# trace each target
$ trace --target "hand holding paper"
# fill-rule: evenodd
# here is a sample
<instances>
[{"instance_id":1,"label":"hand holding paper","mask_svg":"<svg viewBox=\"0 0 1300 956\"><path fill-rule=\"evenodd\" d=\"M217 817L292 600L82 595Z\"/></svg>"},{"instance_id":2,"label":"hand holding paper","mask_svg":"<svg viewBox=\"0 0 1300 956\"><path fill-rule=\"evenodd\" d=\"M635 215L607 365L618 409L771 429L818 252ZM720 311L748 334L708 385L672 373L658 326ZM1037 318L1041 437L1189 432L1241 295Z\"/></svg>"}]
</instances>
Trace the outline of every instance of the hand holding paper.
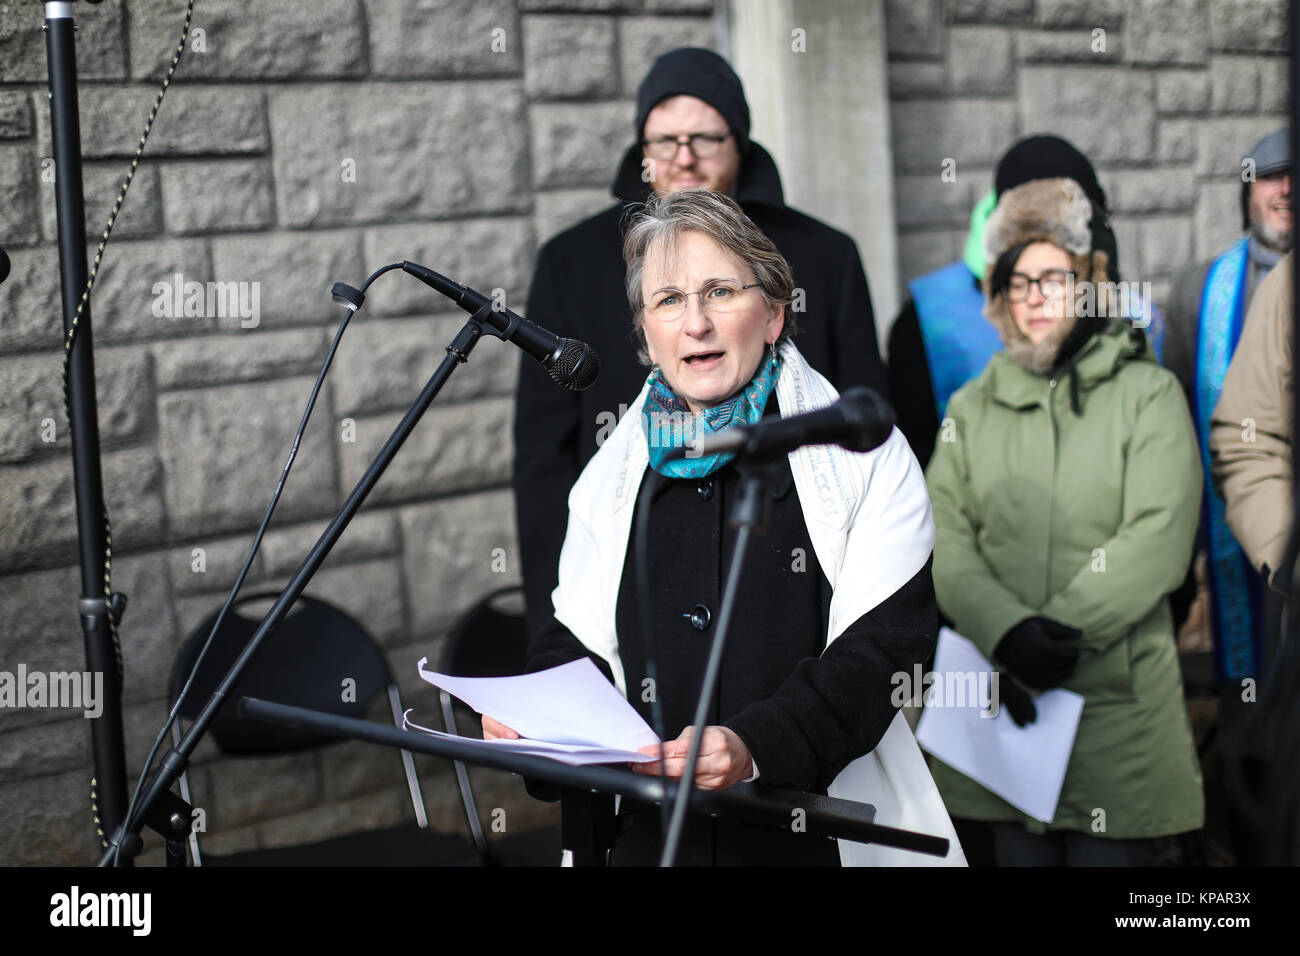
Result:
<instances>
[{"instance_id":1,"label":"hand holding paper","mask_svg":"<svg viewBox=\"0 0 1300 956\"><path fill-rule=\"evenodd\" d=\"M484 740L478 743L515 752L549 756L570 764L627 762L644 763L656 759L638 751L658 742L658 738L635 710L587 658L536 673L502 678L462 678L426 670L427 657L417 664L422 678L453 695L492 721L490 729L486 718ZM406 727L439 735L406 719Z\"/></svg>"},{"instance_id":2,"label":"hand holding paper","mask_svg":"<svg viewBox=\"0 0 1300 956\"><path fill-rule=\"evenodd\" d=\"M724 789L753 776L753 762L749 750L739 736L729 728L718 726L707 726L704 731L695 772L695 785L704 789ZM650 756L654 762L632 767L635 772L666 776L671 779L680 779L683 774L695 728L689 725L676 740L666 742L662 745L664 760L660 762L660 746L656 744L641 749L642 753Z\"/></svg>"},{"instance_id":3,"label":"hand holding paper","mask_svg":"<svg viewBox=\"0 0 1300 956\"><path fill-rule=\"evenodd\" d=\"M1084 704L1082 695L1062 689L1053 689L1036 698L1037 719L1023 728L1016 725L1004 707L992 718L981 712L980 706L955 706L941 700L933 707L928 700L915 733L920 747L1034 818L1050 823L1054 817ZM952 686L970 675L991 673L994 669L969 640L946 627L941 630L933 669L940 687Z\"/></svg>"}]
</instances>

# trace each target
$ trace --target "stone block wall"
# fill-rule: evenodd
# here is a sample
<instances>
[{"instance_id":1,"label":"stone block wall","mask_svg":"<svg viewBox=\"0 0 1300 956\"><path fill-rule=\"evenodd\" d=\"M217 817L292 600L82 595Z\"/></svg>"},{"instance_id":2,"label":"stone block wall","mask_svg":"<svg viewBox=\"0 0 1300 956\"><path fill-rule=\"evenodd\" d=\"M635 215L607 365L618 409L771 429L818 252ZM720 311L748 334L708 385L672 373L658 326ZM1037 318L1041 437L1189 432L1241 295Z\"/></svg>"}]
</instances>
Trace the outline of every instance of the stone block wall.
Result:
<instances>
[{"instance_id":1,"label":"stone block wall","mask_svg":"<svg viewBox=\"0 0 1300 956\"><path fill-rule=\"evenodd\" d=\"M197 3L190 42L160 112L95 283L93 315L106 498L113 521L113 585L131 598L122 629L129 770L136 773L165 714L166 683L178 647L227 594L273 491L315 376L343 311L328 297L335 280L357 285L383 262L415 259L522 307L538 243L607 202L617 158L631 141L634 87L655 55L683 43L715 45L711 3L697 0L292 0L263 6L255 18L236 0ZM74 602L79 590L70 451L60 380L62 344L42 5L6 0L0 3L0 242L14 261L0 303L0 670L80 671L85 666ZM487 338L451 380L309 589L361 620L380 642L414 717L436 723L436 696L415 671L420 656L436 660L452 622L483 593L519 580L510 475L516 350ZM443 355L464 314L401 272L378 280L345 336L245 592L283 586ZM411 817L397 755L355 744L267 760L223 758L205 741L190 777L207 816L207 846L216 853L320 839ZM92 254L181 31L183 1L113 0L76 7L88 241ZM89 862L97 854L89 806L89 722L71 710L1 710L0 715L0 864ZM258 314L167 316L166 300L179 282L233 282L257 296ZM484 812L504 807L507 832L555 820L555 807L532 801L509 774L474 773ZM434 827L465 832L449 765L417 759ZM161 858L154 839L144 860Z\"/></svg>"},{"instance_id":2,"label":"stone block wall","mask_svg":"<svg viewBox=\"0 0 1300 956\"><path fill-rule=\"evenodd\" d=\"M906 281L961 257L972 207L991 187L997 159L1016 139L1038 133L1055 133L1071 141L1093 160L1111 204L1125 279L1152 282L1158 304L1167 301L1171 275L1187 262L1208 260L1241 235L1240 195L1241 157L1263 134L1285 125L1287 108L1286 3L1275 0L887 0L889 71L900 269ZM954 164L955 181L941 178L945 159Z\"/></svg>"}]
</instances>

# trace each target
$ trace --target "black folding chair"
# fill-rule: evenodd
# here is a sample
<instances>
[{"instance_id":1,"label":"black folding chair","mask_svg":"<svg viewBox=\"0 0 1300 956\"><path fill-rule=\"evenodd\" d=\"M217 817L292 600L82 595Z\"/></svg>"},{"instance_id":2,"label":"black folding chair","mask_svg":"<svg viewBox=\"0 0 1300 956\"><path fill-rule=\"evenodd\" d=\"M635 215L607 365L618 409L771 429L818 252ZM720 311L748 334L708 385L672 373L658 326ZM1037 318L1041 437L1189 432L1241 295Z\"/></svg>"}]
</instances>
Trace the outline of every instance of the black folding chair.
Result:
<instances>
[{"instance_id":1,"label":"black folding chair","mask_svg":"<svg viewBox=\"0 0 1300 956\"><path fill-rule=\"evenodd\" d=\"M393 721L400 727L403 713L400 695L378 646L362 626L344 611L318 598L301 596L274 634L265 642L209 727L209 734L224 755L280 755L324 746L335 739L306 730L241 718L235 711L240 697L251 696L354 718L364 718L374 701L386 692ZM345 836L304 846L251 851L223 857L208 856L208 864L233 865L474 865L478 860L463 839L429 831L424 801L410 752L399 752L415 816L415 824ZM203 660L178 717L194 720L261 621L238 612L250 604L278 597L278 592L270 591L243 596L232 607ZM178 653L171 679L169 705L175 702L220 612L215 612L194 631ZM190 833L190 848L195 866L203 863L196 833ZM187 775L181 775L181 797L192 803ZM180 742L179 719L173 726L173 740Z\"/></svg>"}]
</instances>

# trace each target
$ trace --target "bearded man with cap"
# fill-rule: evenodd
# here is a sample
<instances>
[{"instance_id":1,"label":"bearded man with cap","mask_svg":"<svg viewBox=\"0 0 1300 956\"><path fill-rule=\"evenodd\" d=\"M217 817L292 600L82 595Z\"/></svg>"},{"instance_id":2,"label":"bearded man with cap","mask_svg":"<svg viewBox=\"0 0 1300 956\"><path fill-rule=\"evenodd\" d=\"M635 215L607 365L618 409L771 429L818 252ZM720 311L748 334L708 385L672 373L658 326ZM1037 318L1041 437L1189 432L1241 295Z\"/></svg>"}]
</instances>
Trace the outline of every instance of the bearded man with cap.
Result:
<instances>
[{"instance_id":1,"label":"bearded man with cap","mask_svg":"<svg viewBox=\"0 0 1300 956\"><path fill-rule=\"evenodd\" d=\"M521 363L516 398L514 489L530 634L548 626L567 521L567 497L573 483L645 383L647 373L633 341L622 251L623 229L630 207L654 194L703 187L731 196L790 263L796 287L800 350L811 366L826 376L839 391L858 384L884 391L884 378L866 277L852 238L784 204L779 174L769 153L749 138L750 114L739 78L723 58L706 49L682 48L660 56L638 88L635 140L624 155L613 186L615 205L553 237L540 251L527 302L527 318L560 335L586 341L601 355L601 373L593 388L577 393L561 390L536 363Z\"/></svg>"},{"instance_id":2,"label":"bearded man with cap","mask_svg":"<svg viewBox=\"0 0 1300 956\"><path fill-rule=\"evenodd\" d=\"M1289 131L1283 128L1261 139L1243 159L1241 210L1246 235L1209 263L1190 266L1175 277L1169 309L1169 343L1165 363L1179 378L1196 422L1206 486L1201 522L1201 548L1205 553L1205 586L1208 590L1215 676L1222 688L1220 717L1225 729L1233 725L1242 706L1240 681L1258 676L1258 663L1264 634L1265 596L1260 577L1227 526L1224 503L1211 482L1210 442L1211 420L1253 296L1261 281L1292 247L1291 166Z\"/></svg>"}]
</instances>

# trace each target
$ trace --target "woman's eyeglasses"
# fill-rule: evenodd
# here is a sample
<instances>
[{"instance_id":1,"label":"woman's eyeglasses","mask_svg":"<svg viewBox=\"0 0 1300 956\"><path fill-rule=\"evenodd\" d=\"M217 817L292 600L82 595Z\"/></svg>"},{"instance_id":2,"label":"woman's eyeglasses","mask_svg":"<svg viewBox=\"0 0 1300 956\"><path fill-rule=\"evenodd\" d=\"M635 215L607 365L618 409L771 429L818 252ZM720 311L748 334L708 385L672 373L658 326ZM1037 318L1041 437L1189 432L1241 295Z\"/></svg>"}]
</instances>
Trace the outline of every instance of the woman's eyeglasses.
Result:
<instances>
[{"instance_id":1,"label":"woman's eyeglasses","mask_svg":"<svg viewBox=\"0 0 1300 956\"><path fill-rule=\"evenodd\" d=\"M1049 270L1036 278L1020 273L1012 273L1008 282L1006 294L1008 301L1015 302L1025 301L1028 297L1031 287L1037 286L1043 299L1052 299L1061 295L1073 274L1063 270Z\"/></svg>"},{"instance_id":2,"label":"woman's eyeglasses","mask_svg":"<svg viewBox=\"0 0 1300 956\"><path fill-rule=\"evenodd\" d=\"M648 302L642 303L646 313L654 320L667 323L680 319L685 313L688 296L697 294L702 308L708 313L724 314L736 311L744 307L744 291L759 286L758 282L744 285L720 282L711 284L696 292L687 293L676 290L665 290L655 293Z\"/></svg>"}]
</instances>

